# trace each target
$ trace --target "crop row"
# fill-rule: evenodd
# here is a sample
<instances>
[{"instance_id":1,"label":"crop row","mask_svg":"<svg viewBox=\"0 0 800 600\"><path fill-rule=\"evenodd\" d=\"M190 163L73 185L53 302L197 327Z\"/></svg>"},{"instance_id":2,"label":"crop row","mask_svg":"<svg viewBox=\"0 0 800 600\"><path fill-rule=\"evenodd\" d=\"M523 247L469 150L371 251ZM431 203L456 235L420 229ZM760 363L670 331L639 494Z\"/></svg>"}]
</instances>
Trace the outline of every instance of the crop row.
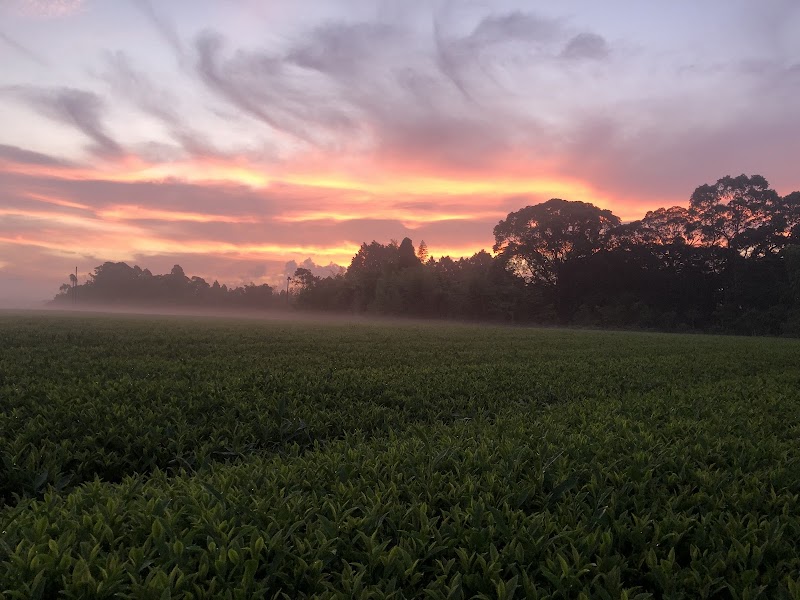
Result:
<instances>
[{"instance_id":1,"label":"crop row","mask_svg":"<svg viewBox=\"0 0 800 600\"><path fill-rule=\"evenodd\" d=\"M783 340L735 340L712 338L446 326L303 325L274 323L145 318L15 317L0 318L0 503L42 493L48 485L64 490L95 478L115 482L130 474L183 469L203 472L210 463L272 453L294 444L305 448L359 431L371 438L410 427L480 418L490 420L502 413L585 399L601 402L707 382L753 377L778 382L796 377L800 356L797 345Z\"/></svg>"},{"instance_id":2,"label":"crop row","mask_svg":"<svg viewBox=\"0 0 800 600\"><path fill-rule=\"evenodd\" d=\"M798 598L800 589L800 448L797 443L800 420L796 382L754 380L747 382L707 382L688 391L653 391L623 398L589 399L443 424L412 426L400 435L370 436L361 432L306 449L290 443L282 456L255 456L235 464L212 463L204 473L154 471L150 476L134 475L114 484L93 480L64 495L50 487L41 499L29 499L0 511L0 591L7 597L107 598L111 597L448 598Z\"/></svg>"}]
</instances>

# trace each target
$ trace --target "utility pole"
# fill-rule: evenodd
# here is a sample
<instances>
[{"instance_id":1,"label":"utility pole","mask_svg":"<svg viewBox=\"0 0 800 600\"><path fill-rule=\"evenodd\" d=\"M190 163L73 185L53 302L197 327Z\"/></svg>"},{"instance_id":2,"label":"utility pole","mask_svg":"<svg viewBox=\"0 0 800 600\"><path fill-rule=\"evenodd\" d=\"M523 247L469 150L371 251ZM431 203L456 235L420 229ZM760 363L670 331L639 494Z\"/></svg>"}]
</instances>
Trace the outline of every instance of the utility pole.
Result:
<instances>
[{"instance_id":1,"label":"utility pole","mask_svg":"<svg viewBox=\"0 0 800 600\"><path fill-rule=\"evenodd\" d=\"M291 276L287 276L286 296L286 302L287 310L290 306L289 301L289 284L291 280Z\"/></svg>"},{"instance_id":2,"label":"utility pole","mask_svg":"<svg viewBox=\"0 0 800 600\"><path fill-rule=\"evenodd\" d=\"M73 304L77 306L77 297L78 275L78 268L76 265L75 270L75 279L73 285Z\"/></svg>"}]
</instances>

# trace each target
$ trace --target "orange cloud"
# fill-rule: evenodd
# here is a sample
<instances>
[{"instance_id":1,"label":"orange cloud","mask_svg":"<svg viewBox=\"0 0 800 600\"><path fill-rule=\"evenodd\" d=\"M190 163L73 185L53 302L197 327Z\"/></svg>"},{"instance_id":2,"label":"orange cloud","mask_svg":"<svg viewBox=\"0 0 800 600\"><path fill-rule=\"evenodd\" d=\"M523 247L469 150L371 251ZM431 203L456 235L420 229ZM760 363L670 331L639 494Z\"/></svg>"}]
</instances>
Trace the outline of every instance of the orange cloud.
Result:
<instances>
[{"instance_id":1,"label":"orange cloud","mask_svg":"<svg viewBox=\"0 0 800 600\"><path fill-rule=\"evenodd\" d=\"M501 197L516 196L557 197L589 201L607 209L612 203L609 199L579 180L542 175L532 176L519 174L517 167L509 168L510 174L506 174L501 170L491 173L460 174L450 173L437 173L422 174L404 171L401 167L378 170L350 166L337 169L335 165L328 167L296 160L291 163L269 168L238 158L224 159L203 159L154 164L150 164L133 155L103 167L94 168L25 164L9 164L9 169L21 174L56 177L71 180L102 180L123 183L158 181L174 179L196 184L225 182L260 189L269 189L277 186L288 185L341 192L352 192L348 200L353 203L369 203L376 197L410 196L439 197Z\"/></svg>"},{"instance_id":2,"label":"orange cloud","mask_svg":"<svg viewBox=\"0 0 800 600\"><path fill-rule=\"evenodd\" d=\"M339 242L333 245L293 244L240 244L225 242L197 240L193 241L178 241L157 237L137 237L134 245L116 235L97 236L92 242L92 254L109 256L116 260L131 260L138 255L182 254L219 255L234 259L246 260L261 259L287 260L303 256L320 257L330 261L348 263L359 247L360 243L348 241ZM68 230L48 231L46 236L20 234L13 236L0 236L0 242L4 243L37 247L60 254L76 254L79 250L84 252L84 244L75 240L74 235Z\"/></svg>"},{"instance_id":3,"label":"orange cloud","mask_svg":"<svg viewBox=\"0 0 800 600\"><path fill-rule=\"evenodd\" d=\"M150 238L142 242L136 249L143 254L167 254L171 253L221 255L231 258L236 258L249 260L268 258L282 260L286 260L302 256L321 257L334 262L349 262L352 257L358 249L360 243L346 241L331 245L295 244L238 244L226 242L206 241L201 240L185 242L178 242L157 238Z\"/></svg>"},{"instance_id":4,"label":"orange cloud","mask_svg":"<svg viewBox=\"0 0 800 600\"><path fill-rule=\"evenodd\" d=\"M58 206L87 210L91 208L89 205L79 203L64 199L42 194L32 193L26 193L25 197L36 201Z\"/></svg>"},{"instance_id":5,"label":"orange cloud","mask_svg":"<svg viewBox=\"0 0 800 600\"><path fill-rule=\"evenodd\" d=\"M203 223L257 223L261 220L251 216L241 217L216 214L206 214L155 209L132 205L116 205L105 209L98 210L96 213L100 218L116 220L160 220L173 222L180 221Z\"/></svg>"},{"instance_id":6,"label":"orange cloud","mask_svg":"<svg viewBox=\"0 0 800 600\"><path fill-rule=\"evenodd\" d=\"M91 260L147 261L142 257L195 256L198 266L216 259L231 264L229 272L205 273L221 280L248 276L244 263L261 264L305 258L348 265L363 241L397 239L415 229L427 241L431 257L465 257L492 246L491 222L503 219L508 211L552 197L584 200L615 211L624 219L641 218L641 204L612 202L601 192L576 179L549 175L547 170L510 163L491 172L414 171L413 165L341 161L296 160L264 166L242 157L210 158L153 164L133 155L79 167L55 162L5 162L6 172L32 178L34 190L14 181L13 193L32 202L20 208L2 208L0 217L10 218L0 241L21 248L38 248L41 254ZM125 184L162 184L139 187Z\"/></svg>"},{"instance_id":7,"label":"orange cloud","mask_svg":"<svg viewBox=\"0 0 800 600\"><path fill-rule=\"evenodd\" d=\"M110 223L94 218L65 213L15 208L0 208L0 216L24 218L47 222L60 227L67 225L71 227L76 227L89 230L130 234L132 235L140 232L140 230L118 224Z\"/></svg>"},{"instance_id":8,"label":"orange cloud","mask_svg":"<svg viewBox=\"0 0 800 600\"><path fill-rule=\"evenodd\" d=\"M497 218L498 220L506 216L503 212L494 211L448 212L424 211L375 206L356 211L336 210L338 211L313 210L290 212L276 216L274 220L279 222L294 223L317 221L328 221L341 222L362 219L382 219L399 221L405 228L414 229L424 224L445 221L452 221Z\"/></svg>"}]
</instances>

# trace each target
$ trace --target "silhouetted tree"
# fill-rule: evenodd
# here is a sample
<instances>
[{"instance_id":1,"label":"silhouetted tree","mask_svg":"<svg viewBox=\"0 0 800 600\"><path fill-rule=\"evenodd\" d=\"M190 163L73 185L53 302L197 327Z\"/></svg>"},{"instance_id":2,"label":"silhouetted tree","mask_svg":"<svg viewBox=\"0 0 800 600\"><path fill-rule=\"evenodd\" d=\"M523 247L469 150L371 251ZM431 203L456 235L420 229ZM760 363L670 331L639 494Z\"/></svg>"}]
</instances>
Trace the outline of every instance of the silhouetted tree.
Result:
<instances>
[{"instance_id":1,"label":"silhouetted tree","mask_svg":"<svg viewBox=\"0 0 800 600\"><path fill-rule=\"evenodd\" d=\"M391 278L397 271L420 266L420 262L415 253L413 242L408 238L404 238L400 244L393 240L387 246L374 241L370 244L363 244L352 260L346 274L347 281L353 288L353 308L358 311L370 310L387 313L387 305L394 304Z\"/></svg>"},{"instance_id":2,"label":"silhouetted tree","mask_svg":"<svg viewBox=\"0 0 800 600\"><path fill-rule=\"evenodd\" d=\"M427 261L429 254L427 245L425 241L421 240L418 247L417 252L417 257L421 263L425 263Z\"/></svg>"},{"instance_id":3,"label":"silhouetted tree","mask_svg":"<svg viewBox=\"0 0 800 600\"><path fill-rule=\"evenodd\" d=\"M774 208L772 216L775 234L775 249L781 248L787 244L800 244L800 191L795 191L785 196L779 200Z\"/></svg>"},{"instance_id":4,"label":"silhouetted tree","mask_svg":"<svg viewBox=\"0 0 800 600\"><path fill-rule=\"evenodd\" d=\"M313 288L315 284L319 282L320 277L316 276L308 269L300 267L296 269L294 273L293 278L301 290Z\"/></svg>"},{"instance_id":5,"label":"silhouetted tree","mask_svg":"<svg viewBox=\"0 0 800 600\"><path fill-rule=\"evenodd\" d=\"M412 240L406 236L400 244L398 248L398 265L400 269L405 269L420 266L420 259L417 257Z\"/></svg>"},{"instance_id":6,"label":"silhouetted tree","mask_svg":"<svg viewBox=\"0 0 800 600\"><path fill-rule=\"evenodd\" d=\"M753 247L751 236L746 233L769 226L769 209L777 205L780 199L776 192L770 188L766 179L758 174L750 177L743 174L737 177L726 176L720 179L714 184L705 184L697 187L690 199L690 217L692 221L688 231L698 231L703 242L709 245L728 248L740 252L749 252Z\"/></svg>"},{"instance_id":7,"label":"silhouetted tree","mask_svg":"<svg viewBox=\"0 0 800 600\"><path fill-rule=\"evenodd\" d=\"M689 233L690 219L690 212L686 208L675 206L670 208L660 208L654 211L648 211L641 221L642 227L651 234L650 241L663 245L680 244L694 245L698 242L697 238Z\"/></svg>"},{"instance_id":8,"label":"silhouetted tree","mask_svg":"<svg viewBox=\"0 0 800 600\"><path fill-rule=\"evenodd\" d=\"M137 266L131 267L125 263L106 262L95 268L86 284L78 286L82 304L170 306L268 308L276 305L271 286L251 284L231 289L215 281L211 287L201 276L188 277L179 265L175 265L168 275L154 275L148 270ZM71 297L71 286L64 284L54 302L64 302L69 293Z\"/></svg>"},{"instance_id":9,"label":"silhouetted tree","mask_svg":"<svg viewBox=\"0 0 800 600\"><path fill-rule=\"evenodd\" d=\"M605 249L630 249L636 247L655 244L658 240L657 234L645 226L641 220L621 224L614 227L608 232L605 238Z\"/></svg>"},{"instance_id":10,"label":"silhouetted tree","mask_svg":"<svg viewBox=\"0 0 800 600\"><path fill-rule=\"evenodd\" d=\"M494 228L495 243L494 248L508 268L528 281L553 286L557 283L560 266L566 261L588 256L603 247L606 236L613 227L620 225L620 219L607 210L599 208L589 203L568 201L560 199L552 199L546 202L511 213Z\"/></svg>"}]
</instances>

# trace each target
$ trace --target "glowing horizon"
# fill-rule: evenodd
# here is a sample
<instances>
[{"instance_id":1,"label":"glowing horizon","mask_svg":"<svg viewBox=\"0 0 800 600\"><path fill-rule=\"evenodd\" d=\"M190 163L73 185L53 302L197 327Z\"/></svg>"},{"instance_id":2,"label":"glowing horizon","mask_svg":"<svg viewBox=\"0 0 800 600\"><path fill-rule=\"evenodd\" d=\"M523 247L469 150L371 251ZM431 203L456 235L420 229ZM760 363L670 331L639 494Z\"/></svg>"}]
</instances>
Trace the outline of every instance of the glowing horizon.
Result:
<instances>
[{"instance_id":1,"label":"glowing horizon","mask_svg":"<svg viewBox=\"0 0 800 600\"><path fill-rule=\"evenodd\" d=\"M783 0L768 0L768 10L713 1L708 6L671 10L661 6L605 9L584 0L532 8L521 0L500 0L490 5L354 4L341 1L272 5L268 11L243 0L232 3L74 0L52 3L15 0L0 6L0 106L5 117L0 152L0 295L39 300L53 295L75 264L86 274L106 260L127 261L158 272L178 262L190 273L229 282L279 282L295 262L308 260L322 274L330 262L347 266L362 243L410 237L417 244L424 239L432 256L463 257L493 246L492 227L511 211L555 197L594 203L629 222L660 206L686 205L694 188L727 174L760 173L783 195L800 187L794 156L800 155L800 125L794 117L800 79L799 5ZM702 25L713 12L721 27L711 35ZM735 48L723 43L733 31L744 41ZM738 101L719 104L719 88ZM758 90L770 89L768 107Z\"/></svg>"}]
</instances>

